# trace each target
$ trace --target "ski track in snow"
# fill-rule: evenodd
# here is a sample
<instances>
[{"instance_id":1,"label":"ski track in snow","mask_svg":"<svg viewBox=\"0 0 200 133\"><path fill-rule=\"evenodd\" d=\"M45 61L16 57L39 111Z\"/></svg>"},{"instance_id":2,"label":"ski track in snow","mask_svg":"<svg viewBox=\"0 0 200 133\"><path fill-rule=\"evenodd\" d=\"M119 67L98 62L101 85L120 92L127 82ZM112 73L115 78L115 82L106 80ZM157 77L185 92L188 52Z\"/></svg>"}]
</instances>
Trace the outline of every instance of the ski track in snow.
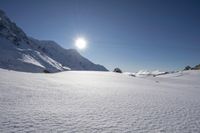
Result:
<instances>
[{"instance_id":1,"label":"ski track in snow","mask_svg":"<svg viewBox=\"0 0 200 133\"><path fill-rule=\"evenodd\" d=\"M132 77L126 75L109 72L80 72L72 71L53 74L35 74L11 71L0 69L0 133L23 132L37 132L41 133L58 132L62 133L63 132L72 133L76 132L97 133L102 132L106 133L113 132L133 133L131 132L144 133L146 132L155 133L186 133L190 132L195 133L200 133L200 71L190 71L181 73L182 75L178 77L172 74L155 77L144 78Z\"/></svg>"}]
</instances>

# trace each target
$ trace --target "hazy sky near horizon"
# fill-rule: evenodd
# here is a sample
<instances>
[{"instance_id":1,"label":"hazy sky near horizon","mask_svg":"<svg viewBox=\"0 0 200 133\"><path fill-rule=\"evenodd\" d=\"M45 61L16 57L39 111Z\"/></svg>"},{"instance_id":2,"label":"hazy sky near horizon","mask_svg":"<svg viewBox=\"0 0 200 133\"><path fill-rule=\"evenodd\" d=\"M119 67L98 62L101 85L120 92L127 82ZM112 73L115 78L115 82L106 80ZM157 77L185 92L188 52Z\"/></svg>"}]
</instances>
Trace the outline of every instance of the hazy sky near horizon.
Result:
<instances>
[{"instance_id":1,"label":"hazy sky near horizon","mask_svg":"<svg viewBox=\"0 0 200 133\"><path fill-rule=\"evenodd\" d=\"M28 35L41 40L53 40L65 48L74 48L74 39L79 36L85 37L88 41L88 47L84 51L80 51L82 55L88 58L92 61L103 65L111 70L115 67L119 67L124 71L151 70L174 70L181 69L187 65L195 65L200 63L200 1L196 0L0 0L0 9L4 10L9 18L25 31Z\"/></svg>"}]
</instances>

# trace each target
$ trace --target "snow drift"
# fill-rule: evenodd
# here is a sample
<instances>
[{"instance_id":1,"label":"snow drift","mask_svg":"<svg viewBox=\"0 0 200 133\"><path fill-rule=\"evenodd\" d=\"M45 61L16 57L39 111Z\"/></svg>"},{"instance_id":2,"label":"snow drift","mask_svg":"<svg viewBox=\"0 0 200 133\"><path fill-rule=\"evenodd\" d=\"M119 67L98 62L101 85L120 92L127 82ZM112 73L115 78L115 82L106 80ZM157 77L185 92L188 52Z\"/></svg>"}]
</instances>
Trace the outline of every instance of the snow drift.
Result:
<instances>
[{"instance_id":1,"label":"snow drift","mask_svg":"<svg viewBox=\"0 0 200 133\"><path fill-rule=\"evenodd\" d=\"M190 132L195 133L200 133L200 81L200 71L187 71L163 75L155 77L150 76L146 78L133 77L123 74L119 74L111 72L101 72L71 71L52 74L37 74L11 71L0 69L0 83L0 132L4 133L11 132L40 132L44 133L55 132L138 132L146 132L155 133L162 132L173 133L177 132L182 133L186 133Z\"/></svg>"}]
</instances>

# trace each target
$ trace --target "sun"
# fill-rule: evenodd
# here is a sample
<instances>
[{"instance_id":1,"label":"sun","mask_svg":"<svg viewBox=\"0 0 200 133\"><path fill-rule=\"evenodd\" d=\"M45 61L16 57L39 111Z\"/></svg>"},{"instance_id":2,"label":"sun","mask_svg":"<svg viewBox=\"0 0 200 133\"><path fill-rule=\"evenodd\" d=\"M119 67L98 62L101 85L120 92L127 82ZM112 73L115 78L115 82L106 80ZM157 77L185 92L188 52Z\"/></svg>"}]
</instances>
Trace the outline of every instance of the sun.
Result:
<instances>
[{"instance_id":1,"label":"sun","mask_svg":"<svg viewBox=\"0 0 200 133\"><path fill-rule=\"evenodd\" d=\"M87 44L86 38L85 40L83 37L80 37L75 40L75 44L78 49L85 49Z\"/></svg>"}]
</instances>

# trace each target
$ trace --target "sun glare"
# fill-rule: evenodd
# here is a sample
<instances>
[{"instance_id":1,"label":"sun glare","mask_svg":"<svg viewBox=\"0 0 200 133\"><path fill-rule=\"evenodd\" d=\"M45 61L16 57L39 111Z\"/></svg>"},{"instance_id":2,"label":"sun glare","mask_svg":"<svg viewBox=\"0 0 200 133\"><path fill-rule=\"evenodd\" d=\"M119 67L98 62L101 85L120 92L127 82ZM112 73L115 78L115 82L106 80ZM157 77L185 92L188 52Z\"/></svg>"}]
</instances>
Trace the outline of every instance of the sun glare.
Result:
<instances>
[{"instance_id":1,"label":"sun glare","mask_svg":"<svg viewBox=\"0 0 200 133\"><path fill-rule=\"evenodd\" d=\"M87 44L87 42L84 38L80 37L82 38L78 38L75 40L75 44L78 49L85 49Z\"/></svg>"}]
</instances>

